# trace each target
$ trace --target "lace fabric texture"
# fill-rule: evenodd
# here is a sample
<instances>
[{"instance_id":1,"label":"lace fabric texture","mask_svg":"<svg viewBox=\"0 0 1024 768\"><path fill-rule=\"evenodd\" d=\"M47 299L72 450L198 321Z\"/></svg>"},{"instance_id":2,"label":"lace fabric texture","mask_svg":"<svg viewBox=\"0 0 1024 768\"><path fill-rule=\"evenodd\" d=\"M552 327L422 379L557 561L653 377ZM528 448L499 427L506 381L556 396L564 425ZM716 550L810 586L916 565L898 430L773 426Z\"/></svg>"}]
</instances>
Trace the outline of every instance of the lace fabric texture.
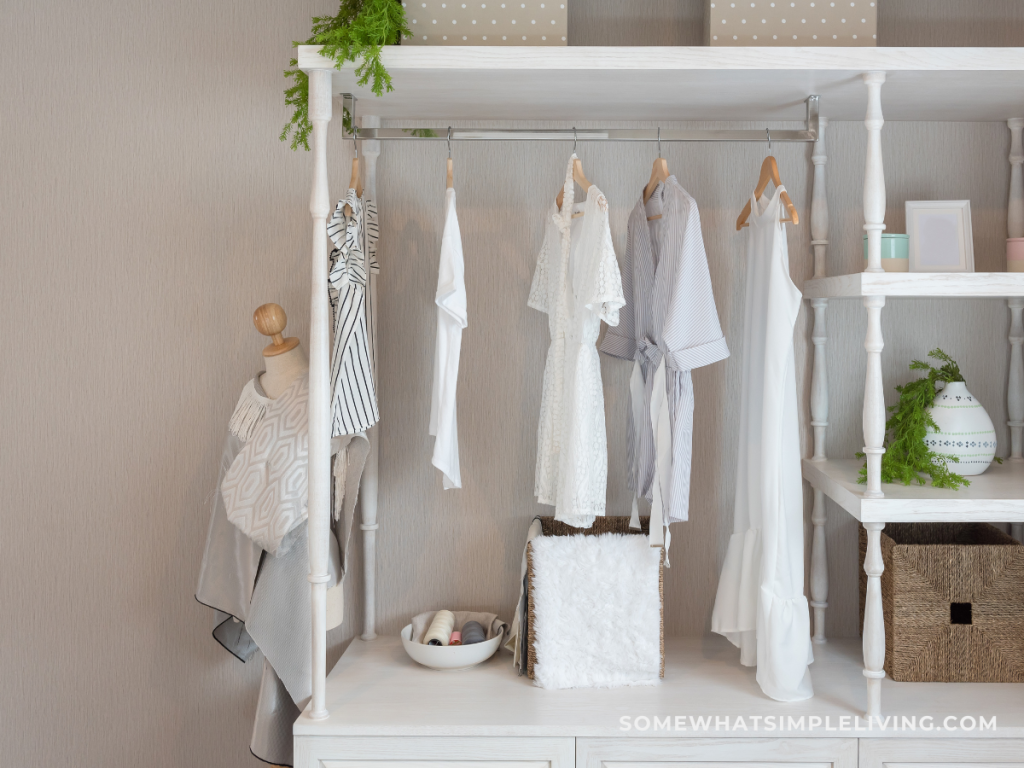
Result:
<instances>
[{"instance_id":1,"label":"lace fabric texture","mask_svg":"<svg viewBox=\"0 0 1024 768\"><path fill-rule=\"evenodd\" d=\"M538 502L555 506L555 518L578 527L589 527L595 517L605 514L607 475L607 443L600 365L596 347L601 322L617 326L619 308L625 303L620 275L609 228L607 200L596 186L590 186L585 204L574 205L573 154L567 167L562 210L551 207L529 297L529 306L548 314L551 342L544 371L535 486ZM583 217L572 219L573 212L583 212Z\"/></svg>"}]
</instances>

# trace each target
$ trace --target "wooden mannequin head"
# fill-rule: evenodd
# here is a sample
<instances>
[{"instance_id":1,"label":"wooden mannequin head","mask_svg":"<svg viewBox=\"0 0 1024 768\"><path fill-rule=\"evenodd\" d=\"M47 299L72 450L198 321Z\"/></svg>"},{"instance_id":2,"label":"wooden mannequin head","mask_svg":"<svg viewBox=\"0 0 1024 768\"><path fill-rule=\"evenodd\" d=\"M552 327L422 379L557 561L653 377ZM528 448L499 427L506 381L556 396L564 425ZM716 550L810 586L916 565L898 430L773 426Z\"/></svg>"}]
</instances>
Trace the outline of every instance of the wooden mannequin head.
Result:
<instances>
[{"instance_id":1,"label":"wooden mannequin head","mask_svg":"<svg viewBox=\"0 0 1024 768\"><path fill-rule=\"evenodd\" d=\"M287 324L287 315L281 306L275 303L268 303L258 307L255 311L253 317L254 324L260 333L271 338L273 343L264 348L262 353L264 357L273 357L296 348L300 343L297 337L284 338L282 334Z\"/></svg>"}]
</instances>

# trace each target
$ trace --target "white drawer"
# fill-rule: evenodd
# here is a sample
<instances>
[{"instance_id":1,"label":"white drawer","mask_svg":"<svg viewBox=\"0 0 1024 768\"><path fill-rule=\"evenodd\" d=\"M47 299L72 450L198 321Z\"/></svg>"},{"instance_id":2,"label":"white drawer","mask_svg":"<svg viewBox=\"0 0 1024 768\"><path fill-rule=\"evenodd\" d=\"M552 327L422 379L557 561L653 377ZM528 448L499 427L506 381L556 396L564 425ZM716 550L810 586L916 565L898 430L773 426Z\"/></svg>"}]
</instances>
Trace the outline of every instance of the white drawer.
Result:
<instances>
[{"instance_id":1,"label":"white drawer","mask_svg":"<svg viewBox=\"0 0 1024 768\"><path fill-rule=\"evenodd\" d=\"M620 738L616 739L577 739L576 768L857 768L857 739L806 738Z\"/></svg>"},{"instance_id":2,"label":"white drawer","mask_svg":"<svg viewBox=\"0 0 1024 768\"><path fill-rule=\"evenodd\" d=\"M381 736L363 737L296 736L294 750L295 768L574 768L574 738L495 737L385 737Z\"/></svg>"},{"instance_id":3,"label":"white drawer","mask_svg":"<svg viewBox=\"0 0 1024 768\"><path fill-rule=\"evenodd\" d=\"M889 738L885 739L862 739L860 743L860 768L1024 768L1024 740L1018 739L971 738L957 739L918 739Z\"/></svg>"}]
</instances>

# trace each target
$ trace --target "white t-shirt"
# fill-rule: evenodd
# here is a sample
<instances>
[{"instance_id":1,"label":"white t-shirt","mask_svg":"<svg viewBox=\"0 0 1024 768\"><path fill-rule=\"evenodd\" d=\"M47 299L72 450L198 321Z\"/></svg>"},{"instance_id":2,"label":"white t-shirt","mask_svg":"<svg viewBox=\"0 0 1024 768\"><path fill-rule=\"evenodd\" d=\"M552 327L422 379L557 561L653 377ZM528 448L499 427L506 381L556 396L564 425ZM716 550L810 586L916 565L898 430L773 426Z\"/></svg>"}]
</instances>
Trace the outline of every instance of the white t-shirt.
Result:
<instances>
[{"instance_id":1,"label":"white t-shirt","mask_svg":"<svg viewBox=\"0 0 1024 768\"><path fill-rule=\"evenodd\" d=\"M445 217L442 239L437 292L435 299L438 309L438 315L429 434L436 437L431 463L443 473L444 489L462 488L459 460L456 406L457 381L463 329L467 327L467 300L464 279L464 264L461 237L456 211L454 189L447 189L445 199Z\"/></svg>"}]
</instances>

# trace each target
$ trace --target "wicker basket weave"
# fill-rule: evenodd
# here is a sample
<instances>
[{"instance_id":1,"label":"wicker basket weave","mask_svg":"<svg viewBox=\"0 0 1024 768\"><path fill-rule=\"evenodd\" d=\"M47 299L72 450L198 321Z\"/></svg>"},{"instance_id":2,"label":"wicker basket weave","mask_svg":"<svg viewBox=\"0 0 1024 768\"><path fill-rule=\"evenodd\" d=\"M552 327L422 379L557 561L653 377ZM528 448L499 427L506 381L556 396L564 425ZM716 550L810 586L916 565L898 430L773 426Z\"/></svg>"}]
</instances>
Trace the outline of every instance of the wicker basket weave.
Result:
<instances>
[{"instance_id":1,"label":"wicker basket weave","mask_svg":"<svg viewBox=\"0 0 1024 768\"><path fill-rule=\"evenodd\" d=\"M611 533L640 535L649 536L649 517L640 517L641 526L640 530L629 528L629 517L596 517L591 529L580 529L569 526L551 517L540 517L542 534L546 536L596 535ZM532 594L534 574L531 549L527 546L527 588L526 625L527 639L526 672L530 679L534 679L534 667L536 659L534 625L534 607L528 596ZM662 550L659 568L660 634L660 677L664 679L665 671L664 620L664 550Z\"/></svg>"},{"instance_id":2,"label":"wicker basket weave","mask_svg":"<svg viewBox=\"0 0 1024 768\"><path fill-rule=\"evenodd\" d=\"M886 650L885 671L892 680L912 682L1024 682L1024 547L993 526L983 523L887 524L880 535L884 569L881 579ZM860 527L860 618L863 625L867 578L863 570L867 544L866 530Z\"/></svg>"}]
</instances>

